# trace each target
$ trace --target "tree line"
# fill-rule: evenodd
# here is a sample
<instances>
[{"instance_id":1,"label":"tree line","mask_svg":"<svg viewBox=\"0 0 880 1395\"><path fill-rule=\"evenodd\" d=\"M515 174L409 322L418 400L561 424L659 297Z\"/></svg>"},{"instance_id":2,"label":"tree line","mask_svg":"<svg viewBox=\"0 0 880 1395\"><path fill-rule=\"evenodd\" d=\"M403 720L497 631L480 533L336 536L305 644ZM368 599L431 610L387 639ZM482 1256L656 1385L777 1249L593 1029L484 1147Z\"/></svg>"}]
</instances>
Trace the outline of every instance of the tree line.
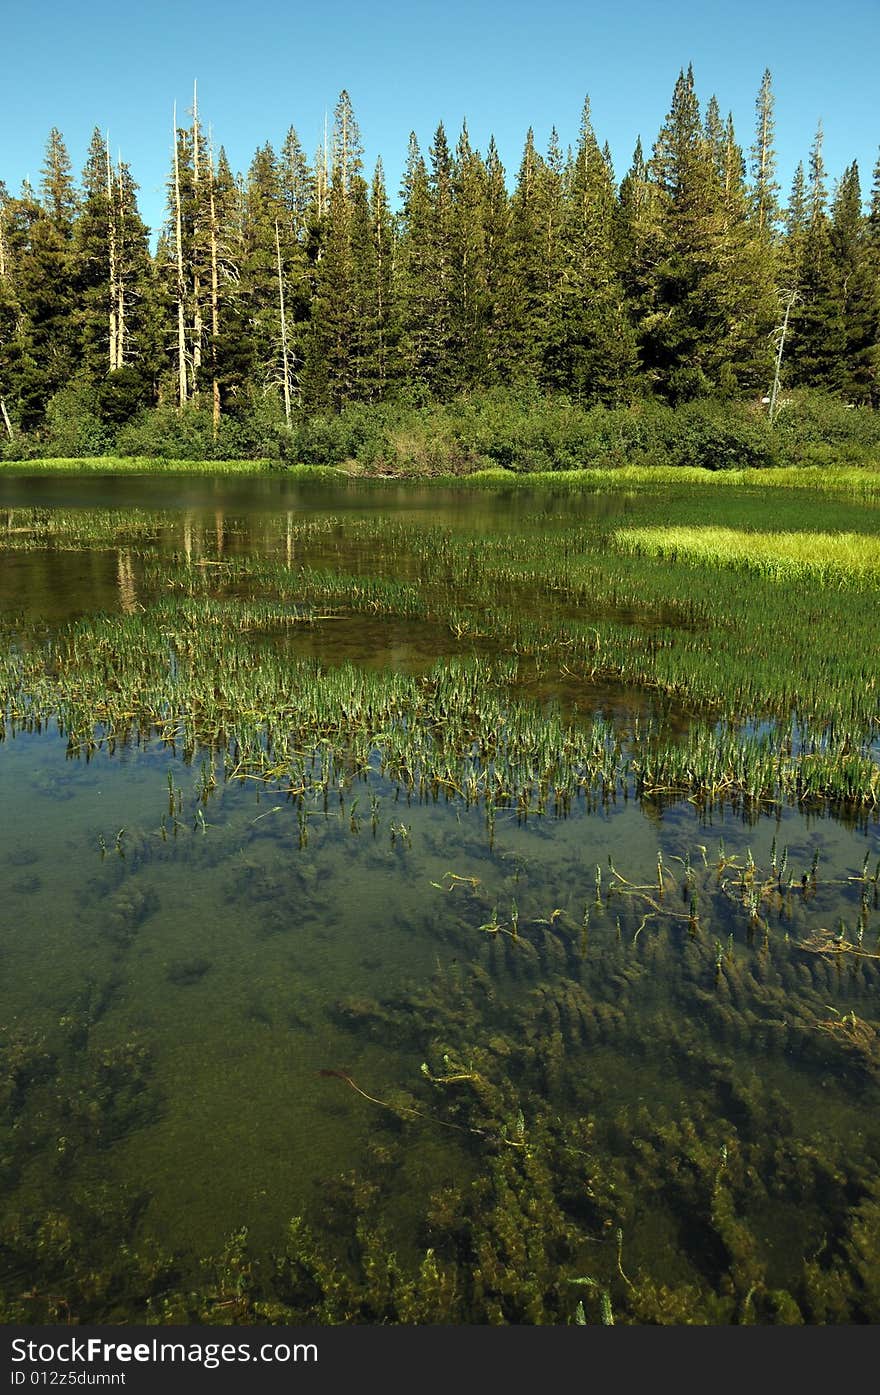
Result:
<instances>
[{"instance_id":1,"label":"tree line","mask_svg":"<svg viewBox=\"0 0 880 1395\"><path fill-rule=\"evenodd\" d=\"M0 426L8 437L42 430L54 411L79 411L115 425L157 406L209 413L215 432L225 417L266 410L290 422L295 414L384 401L445 402L464 392L502 387L562 393L583 404L621 405L649 395L674 405L700 398L761 398L775 385L818 387L857 403L880 404L880 159L866 206L856 162L830 187L820 128L783 204L777 179L771 75L766 71L756 101L755 140L746 152L713 96L701 110L691 68L679 74L668 115L648 155L638 143L629 169L618 183L607 144L600 146L586 101L576 144L564 151L555 130L542 153L529 130L516 176L509 181L493 139L484 154L474 147L465 124L453 147L441 123L426 154L411 137L397 209L392 209L380 160L368 179L350 96L341 93L330 132L310 162L293 127L278 150L262 145L245 174L234 174L222 147L215 149L195 100L184 127L175 116L166 219L153 254L129 165L112 159L103 135L95 130L79 182L58 129L49 136L39 189L26 184L15 197L0 183Z\"/></svg>"}]
</instances>

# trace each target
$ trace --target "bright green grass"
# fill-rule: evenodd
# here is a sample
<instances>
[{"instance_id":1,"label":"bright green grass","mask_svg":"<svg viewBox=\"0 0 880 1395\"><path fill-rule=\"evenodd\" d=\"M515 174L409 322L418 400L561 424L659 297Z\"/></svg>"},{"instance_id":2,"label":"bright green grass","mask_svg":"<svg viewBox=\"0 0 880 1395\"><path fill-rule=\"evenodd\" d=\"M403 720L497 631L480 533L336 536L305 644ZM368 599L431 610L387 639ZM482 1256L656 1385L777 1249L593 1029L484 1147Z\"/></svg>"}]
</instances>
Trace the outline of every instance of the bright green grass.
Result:
<instances>
[{"instance_id":1,"label":"bright green grass","mask_svg":"<svg viewBox=\"0 0 880 1395\"><path fill-rule=\"evenodd\" d=\"M24 475L61 473L118 474L196 473L201 474L260 474L268 472L273 466L269 460L218 460L206 461L180 460L140 457L93 457L68 459L60 458L34 459L11 461L0 461L0 471Z\"/></svg>"},{"instance_id":2,"label":"bright green grass","mask_svg":"<svg viewBox=\"0 0 880 1395\"><path fill-rule=\"evenodd\" d=\"M721 490L748 487L841 491L867 497L880 496L880 469L869 467L837 467L829 468L804 466L769 469L709 470L693 467L653 466L627 466L618 468L591 468L579 470L527 473L517 473L503 469L491 469L477 472L457 482L495 486L500 483L524 486L549 485L559 488L598 490L622 490L674 485L704 485Z\"/></svg>"},{"instance_id":3,"label":"bright green grass","mask_svg":"<svg viewBox=\"0 0 880 1395\"><path fill-rule=\"evenodd\" d=\"M481 470L467 476L440 475L429 477L412 474L421 486L457 484L494 487L501 483L525 488L550 485L555 489L621 490L698 484L721 490L760 486L776 490L803 489L844 492L863 497L880 497L880 468L841 466L828 468L815 466L715 471L689 467L651 466L628 466L617 468L592 468L564 471L518 472L500 468ZM268 460L169 460L147 457L95 457L74 459L38 459L0 462L0 473L19 474L207 474L245 475L277 473L300 479L335 478L346 476L398 483L408 476L371 477L358 467L301 465L287 466Z\"/></svg>"},{"instance_id":4,"label":"bright green grass","mask_svg":"<svg viewBox=\"0 0 880 1395\"><path fill-rule=\"evenodd\" d=\"M340 471L328 466L297 466L286 468L268 459L254 460L211 460L205 461L148 457L94 457L67 459L33 459L13 461L0 461L0 473L24 475L45 474L158 474L251 475L282 471L287 475L303 478L320 478L324 476L337 476Z\"/></svg>"},{"instance_id":5,"label":"bright green grass","mask_svg":"<svg viewBox=\"0 0 880 1395\"><path fill-rule=\"evenodd\" d=\"M834 581L876 579L880 572L880 538L856 532L833 533L808 531L784 532L750 532L724 527L665 526L615 530L612 540L619 549L636 555L662 558L674 562L680 560L747 569L768 577L802 578L813 581L820 575Z\"/></svg>"}]
</instances>

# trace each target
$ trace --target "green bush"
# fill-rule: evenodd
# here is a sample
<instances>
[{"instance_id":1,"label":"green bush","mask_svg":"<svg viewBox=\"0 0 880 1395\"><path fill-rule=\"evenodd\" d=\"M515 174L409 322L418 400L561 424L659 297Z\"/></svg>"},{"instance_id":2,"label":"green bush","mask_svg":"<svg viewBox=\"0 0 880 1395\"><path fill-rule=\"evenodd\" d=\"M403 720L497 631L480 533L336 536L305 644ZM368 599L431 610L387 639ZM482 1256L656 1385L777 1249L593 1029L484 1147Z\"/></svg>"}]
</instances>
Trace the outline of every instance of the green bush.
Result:
<instances>
[{"instance_id":1,"label":"green bush","mask_svg":"<svg viewBox=\"0 0 880 1395\"><path fill-rule=\"evenodd\" d=\"M634 466L694 466L714 471L792 465L864 465L880 459L880 413L814 392L787 393L773 427L765 411L748 404L702 398L675 407L649 399L621 407L585 406L561 394L550 396L533 388L490 390L462 395L449 403L420 403L412 392L391 403L351 405L339 412L296 412L289 427L278 395L267 391L222 416L216 434L209 404L180 410L172 403L138 412L132 419L120 421L146 390L136 372L125 369L96 385L73 382L53 397L43 427L2 443L3 458L118 456L194 460L267 459L282 465L336 466L355 461L362 471L377 474L461 474L492 467L523 473Z\"/></svg>"},{"instance_id":2,"label":"green bush","mask_svg":"<svg viewBox=\"0 0 880 1395\"><path fill-rule=\"evenodd\" d=\"M775 467L783 463L781 448L767 417L739 404L724 404L702 400L685 404L671 413L665 425L665 445L669 464L716 470Z\"/></svg>"},{"instance_id":3,"label":"green bush","mask_svg":"<svg viewBox=\"0 0 880 1395\"><path fill-rule=\"evenodd\" d=\"M50 457L91 457L112 453L114 438L114 428L102 419L97 388L85 383L71 383L52 396L47 407L45 424L41 434L44 454Z\"/></svg>"},{"instance_id":4,"label":"green bush","mask_svg":"<svg viewBox=\"0 0 880 1395\"><path fill-rule=\"evenodd\" d=\"M788 462L794 464L824 463L828 447L834 450L834 463L855 463L880 456L880 412L865 406L851 406L841 399L816 391L802 390L783 394L773 429Z\"/></svg>"}]
</instances>

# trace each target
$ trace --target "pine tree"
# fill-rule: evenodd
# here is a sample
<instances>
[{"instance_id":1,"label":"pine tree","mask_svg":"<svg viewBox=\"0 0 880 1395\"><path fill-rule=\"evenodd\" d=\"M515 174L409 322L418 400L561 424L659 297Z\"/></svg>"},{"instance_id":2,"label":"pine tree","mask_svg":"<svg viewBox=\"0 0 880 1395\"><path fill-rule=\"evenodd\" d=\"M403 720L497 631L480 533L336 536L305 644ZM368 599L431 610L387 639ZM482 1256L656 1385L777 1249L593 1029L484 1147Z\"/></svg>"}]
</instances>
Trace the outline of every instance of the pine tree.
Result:
<instances>
[{"instance_id":1,"label":"pine tree","mask_svg":"<svg viewBox=\"0 0 880 1395\"><path fill-rule=\"evenodd\" d=\"M788 381L793 386L825 387L833 391L843 391L845 380L846 335L843 319L843 300L840 279L833 253L830 222L827 213L827 180L823 155L823 134L820 122L810 153L808 181L803 212L798 214L804 223L798 270L797 299L792 310Z\"/></svg>"},{"instance_id":2,"label":"pine tree","mask_svg":"<svg viewBox=\"0 0 880 1395\"><path fill-rule=\"evenodd\" d=\"M774 239L779 215L778 195L779 186L776 180L776 158L774 144L774 100L770 69L765 69L756 102L756 125L755 140L751 148L751 202L752 216L760 237L769 242Z\"/></svg>"},{"instance_id":3,"label":"pine tree","mask_svg":"<svg viewBox=\"0 0 880 1395\"><path fill-rule=\"evenodd\" d=\"M152 271L147 230L137 210L136 189L129 169L120 161L114 169L104 137L94 130L83 175L79 211L74 227L70 259L75 300L77 374L96 388L98 408L108 420L123 421L152 398L155 354L151 288Z\"/></svg>"},{"instance_id":4,"label":"pine tree","mask_svg":"<svg viewBox=\"0 0 880 1395\"><path fill-rule=\"evenodd\" d=\"M458 142L451 178L452 196L450 262L451 269L450 300L450 386L455 390L485 385L488 379L486 230L487 172L480 154L472 148L465 122Z\"/></svg>"},{"instance_id":5,"label":"pine tree","mask_svg":"<svg viewBox=\"0 0 880 1395\"><path fill-rule=\"evenodd\" d=\"M559 338L545 349L543 377L547 385L589 401L617 402L629 396L636 360L636 348L615 263L615 192L606 161L596 142L587 101L583 108L579 143L571 169L564 214L565 273L561 284Z\"/></svg>"},{"instance_id":6,"label":"pine tree","mask_svg":"<svg viewBox=\"0 0 880 1395\"><path fill-rule=\"evenodd\" d=\"M615 223L616 255L630 319L638 347L650 336L656 288L655 269L662 257L663 239L660 192L657 185L649 176L649 170L644 158L641 138L637 139L631 165L620 186L617 218ZM656 369L641 361L639 383L643 389L654 387L656 380Z\"/></svg>"},{"instance_id":7,"label":"pine tree","mask_svg":"<svg viewBox=\"0 0 880 1395\"><path fill-rule=\"evenodd\" d=\"M741 158L730 127L708 140L701 126L692 70L679 74L669 115L655 146L651 170L659 195L661 259L653 270L649 309L642 322L642 347L648 367L672 402L711 393L727 395L764 389L772 371L771 333L777 316L777 302L770 269L745 221Z\"/></svg>"},{"instance_id":8,"label":"pine tree","mask_svg":"<svg viewBox=\"0 0 880 1395\"><path fill-rule=\"evenodd\" d=\"M547 364L552 345L558 345L563 339L562 311L567 252L565 242L563 163L555 130L551 136L546 159L537 153L531 128L527 134L510 210L509 292L507 310L509 321L509 377L516 383L545 385L548 379Z\"/></svg>"},{"instance_id":9,"label":"pine tree","mask_svg":"<svg viewBox=\"0 0 880 1395\"><path fill-rule=\"evenodd\" d=\"M464 127L453 155L439 124L426 162L412 136L397 217L391 214L380 161L369 186L363 175L360 135L345 92L311 169L292 126L278 155L269 144L258 150L245 178L233 175L222 148L216 159L194 96L189 127L174 129L167 221L151 258L132 174L95 131L79 189L59 130L50 132L37 193L27 184L14 199L0 186L0 437L42 426L53 396L70 384L73 392L49 419L81 406L111 422L156 399L210 408L216 435L223 414L258 408L289 415L296 404L331 409L400 392L417 403L506 382L612 403L650 389L675 402L704 394L724 397L765 392L774 374L774 335L788 311L782 372L785 382L834 390L854 401L880 402L880 160L866 217L855 165L844 171L830 202L820 127L810 152L808 178L799 165L783 220L779 210L770 72L763 73L748 169L732 123L713 96L701 116L691 70L679 74L669 112L647 163L640 142L618 194L610 148L598 145L586 104L576 147L564 157L555 130L542 157L529 130L512 196L494 140L483 159Z\"/></svg>"},{"instance_id":10,"label":"pine tree","mask_svg":"<svg viewBox=\"0 0 880 1395\"><path fill-rule=\"evenodd\" d=\"M72 196L68 191L69 172L63 145L54 130L47 148L42 200L38 200L29 184L23 185L19 198L6 201L4 245L7 262L6 320L14 326L5 354L11 379L9 393L18 423L24 431L42 422L50 397L73 378L76 367L75 301L71 273ZM9 309L14 306L14 323Z\"/></svg>"},{"instance_id":11,"label":"pine tree","mask_svg":"<svg viewBox=\"0 0 880 1395\"><path fill-rule=\"evenodd\" d=\"M849 400L870 402L877 390L878 348L878 325L880 321L880 289L878 285L877 270L870 243L868 219L863 214L858 165L854 162L845 172L839 183L834 200L830 233L832 253L839 288L845 347L840 388Z\"/></svg>"},{"instance_id":12,"label":"pine tree","mask_svg":"<svg viewBox=\"0 0 880 1395\"><path fill-rule=\"evenodd\" d=\"M212 397L215 383L221 415L233 411L264 391L266 371L259 372L254 342L252 313L254 309L253 288L249 278L248 260L252 247L252 229L249 225L247 193L243 181L233 174L225 150L221 147L213 164L213 225L216 234L217 326L212 345ZM269 235L264 222L262 226L263 236Z\"/></svg>"},{"instance_id":13,"label":"pine tree","mask_svg":"<svg viewBox=\"0 0 880 1395\"><path fill-rule=\"evenodd\" d=\"M490 137L485 164L486 184L483 224L485 269L484 324L485 358L484 381L489 385L509 380L511 372L510 351L510 320L507 293L510 282L510 240L511 214L504 169L494 138Z\"/></svg>"},{"instance_id":14,"label":"pine tree","mask_svg":"<svg viewBox=\"0 0 880 1395\"><path fill-rule=\"evenodd\" d=\"M11 227L13 216L13 205L5 185L0 181L0 439L14 437L15 429L10 412L16 412L18 401L18 384L20 376L18 330L20 312L14 287L11 239Z\"/></svg>"},{"instance_id":15,"label":"pine tree","mask_svg":"<svg viewBox=\"0 0 880 1395\"><path fill-rule=\"evenodd\" d=\"M512 379L537 382L542 368L546 334L544 330L547 309L546 252L539 182L544 162L535 147L533 130L529 127L511 204L510 225L510 263L508 303L510 324L510 375Z\"/></svg>"},{"instance_id":16,"label":"pine tree","mask_svg":"<svg viewBox=\"0 0 880 1395\"><path fill-rule=\"evenodd\" d=\"M394 339L393 304L395 242L394 222L388 199L382 162L379 158L375 167L370 193L370 223L373 242L373 263L375 271L375 374L376 392L379 397L386 397L391 384L393 371Z\"/></svg>"},{"instance_id":17,"label":"pine tree","mask_svg":"<svg viewBox=\"0 0 880 1395\"><path fill-rule=\"evenodd\" d=\"M362 174L362 143L347 91L342 91L335 111L330 188L319 253L314 266L314 292L304 371L304 397L309 404L339 408L347 402L374 399L380 392L377 265L367 186Z\"/></svg>"},{"instance_id":18,"label":"pine tree","mask_svg":"<svg viewBox=\"0 0 880 1395\"><path fill-rule=\"evenodd\" d=\"M784 226L784 239L779 253L780 268L779 277L783 286L796 291L800 281L806 235L809 224L806 177L802 160L796 168L785 213Z\"/></svg>"},{"instance_id":19,"label":"pine tree","mask_svg":"<svg viewBox=\"0 0 880 1395\"><path fill-rule=\"evenodd\" d=\"M77 214L78 202L72 171L72 164L60 131L53 126L47 142L40 189L42 206L47 216L62 236L69 240L72 235L74 220Z\"/></svg>"},{"instance_id":20,"label":"pine tree","mask_svg":"<svg viewBox=\"0 0 880 1395\"><path fill-rule=\"evenodd\" d=\"M282 274L293 238L284 206L278 162L273 146L268 142L256 151L248 169L243 190L241 244L239 255L238 319L244 323L248 356L242 367L242 376L255 395L270 390L278 393L280 402L284 395L284 370L275 225L282 250Z\"/></svg>"},{"instance_id":21,"label":"pine tree","mask_svg":"<svg viewBox=\"0 0 880 1395\"><path fill-rule=\"evenodd\" d=\"M297 361L301 365L305 332L310 314L311 292L309 245L312 220L315 214L315 177L307 162L295 130L291 126L281 149L278 164L278 175L284 215L282 222L282 243L284 255L286 301Z\"/></svg>"},{"instance_id":22,"label":"pine tree","mask_svg":"<svg viewBox=\"0 0 880 1395\"><path fill-rule=\"evenodd\" d=\"M416 400L447 395L451 384L452 315L451 300L453 274L452 257L452 168L443 125L438 128L430 153L431 167L430 175L414 134L411 135L402 189L396 304L400 380Z\"/></svg>"}]
</instances>

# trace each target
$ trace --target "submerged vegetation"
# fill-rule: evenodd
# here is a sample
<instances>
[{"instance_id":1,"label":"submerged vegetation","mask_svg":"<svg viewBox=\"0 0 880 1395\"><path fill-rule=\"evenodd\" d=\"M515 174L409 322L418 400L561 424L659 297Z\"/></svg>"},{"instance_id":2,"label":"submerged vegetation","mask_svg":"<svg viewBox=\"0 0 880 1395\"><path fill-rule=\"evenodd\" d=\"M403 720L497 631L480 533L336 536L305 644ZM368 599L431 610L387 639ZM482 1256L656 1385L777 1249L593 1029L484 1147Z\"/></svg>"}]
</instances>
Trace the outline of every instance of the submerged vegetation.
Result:
<instances>
[{"instance_id":1,"label":"submerged vegetation","mask_svg":"<svg viewBox=\"0 0 880 1395\"><path fill-rule=\"evenodd\" d=\"M238 481L213 481L183 509L144 507L61 508L66 481L53 482L52 505L7 508L0 519L0 556L7 581L0 660L0 799L12 815L4 866L17 929L2 944L0 1310L5 1321L268 1323L868 1323L880 1320L880 1012L880 750L875 655L880 649L875 496L836 490L696 488L680 473L657 490L625 471L629 487L613 491L466 485L407 489L340 479L320 487L274 475L254 483L254 511L236 514Z\"/></svg>"}]
</instances>

